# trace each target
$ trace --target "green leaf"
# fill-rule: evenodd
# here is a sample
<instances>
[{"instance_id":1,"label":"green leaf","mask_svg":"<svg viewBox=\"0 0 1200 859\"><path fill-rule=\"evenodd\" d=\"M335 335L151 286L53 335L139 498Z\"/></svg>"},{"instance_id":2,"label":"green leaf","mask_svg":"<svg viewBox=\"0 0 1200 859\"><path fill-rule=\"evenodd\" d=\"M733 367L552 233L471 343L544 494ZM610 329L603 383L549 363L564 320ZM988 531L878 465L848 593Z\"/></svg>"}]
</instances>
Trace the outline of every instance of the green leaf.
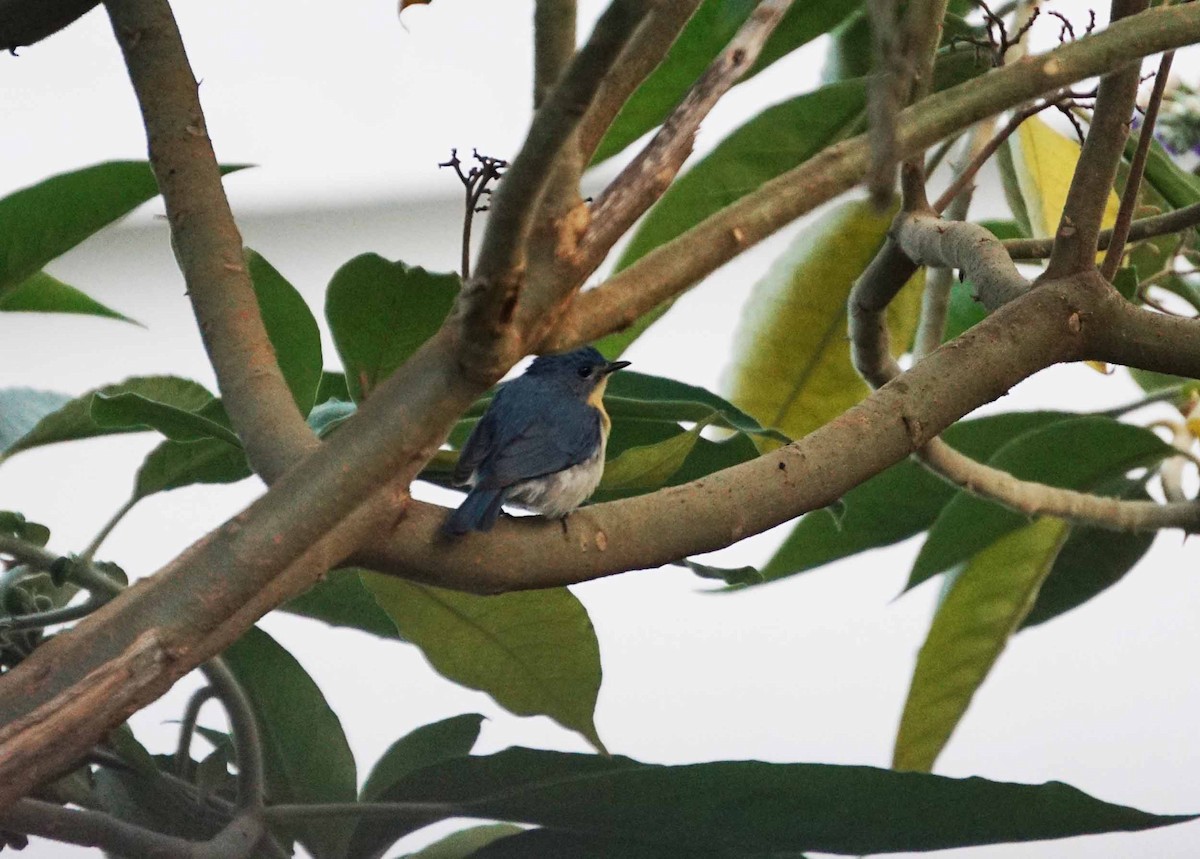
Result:
<instances>
[{"instance_id":1,"label":"green leaf","mask_svg":"<svg viewBox=\"0 0 1200 859\"><path fill-rule=\"evenodd\" d=\"M625 104L598 147L592 163L597 164L616 154L643 135L663 122L700 75L724 48L755 7L753 0L704 0L659 65L642 83ZM742 79L744 81L795 49L828 31L849 15L860 4L843 0L811 0L805 3L795 4L785 15L765 45L756 64Z\"/></svg>"},{"instance_id":2,"label":"green leaf","mask_svg":"<svg viewBox=\"0 0 1200 859\"><path fill-rule=\"evenodd\" d=\"M689 569L698 576L702 578L719 580L730 586L739 586L762 583L764 579L762 573L756 568L752 566L746 566L735 568L718 567L700 563L690 559L683 559L675 564Z\"/></svg>"},{"instance_id":3,"label":"green leaf","mask_svg":"<svg viewBox=\"0 0 1200 859\"><path fill-rule=\"evenodd\" d=\"M713 411L719 416L718 425L755 435L763 435L784 443L791 441L789 437L775 430L765 428L752 417L727 400L701 387L688 384L672 379L625 370L610 378L605 397L606 409L615 422L625 418L665 420L674 423L699 420Z\"/></svg>"},{"instance_id":4,"label":"green leaf","mask_svg":"<svg viewBox=\"0 0 1200 859\"><path fill-rule=\"evenodd\" d=\"M514 835L525 832L523 828L512 824L500 823L476 826L453 833L415 853L405 854L404 859L467 859L481 855L479 851L496 841ZM585 859L576 853L571 853L575 859ZM521 855L532 857L527 853ZM558 853L559 857L566 854Z\"/></svg>"},{"instance_id":5,"label":"green leaf","mask_svg":"<svg viewBox=\"0 0 1200 859\"><path fill-rule=\"evenodd\" d=\"M831 209L799 234L753 289L736 332L734 356L727 367L723 386L731 399L766 426L776 427L792 438L800 438L858 403L869 391L851 362L847 328L847 299L854 284L883 243L892 215L877 212L868 200L852 200ZM902 353L911 339L918 315L923 274L918 272L890 305L887 312L895 349Z\"/></svg>"},{"instance_id":6,"label":"green leaf","mask_svg":"<svg viewBox=\"0 0 1200 859\"><path fill-rule=\"evenodd\" d=\"M28 543L43 547L48 543L50 535L50 529L44 525L27 520L23 514L11 511L0 511L0 533L13 536Z\"/></svg>"},{"instance_id":7,"label":"green leaf","mask_svg":"<svg viewBox=\"0 0 1200 859\"><path fill-rule=\"evenodd\" d=\"M98 427L121 431L156 430L173 441L195 441L208 438L219 439L236 448L241 448L240 440L231 430L198 414L147 398L137 393L125 392L111 395L96 393L91 399L91 417Z\"/></svg>"},{"instance_id":8,"label":"green leaf","mask_svg":"<svg viewBox=\"0 0 1200 859\"><path fill-rule=\"evenodd\" d=\"M1080 416L1027 432L1001 448L988 460L988 464L1023 479L1058 487L1087 491L1136 467L1148 465L1172 453L1172 448L1148 430L1098 416ZM961 491L940 513L919 553L906 586L907 590L971 557L1003 536L1029 522L1025 516L1000 505Z\"/></svg>"},{"instance_id":9,"label":"green leaf","mask_svg":"<svg viewBox=\"0 0 1200 859\"><path fill-rule=\"evenodd\" d=\"M495 841L472 855L472 859L556 859L569 856L573 859L678 859L680 852L678 848L646 844L636 840L554 830L543 829L526 829ZM688 846L686 853L688 859L731 859L735 854L722 850L702 848L698 846ZM754 853L758 859L804 859L803 855L790 851L784 854L772 850L770 854Z\"/></svg>"},{"instance_id":10,"label":"green leaf","mask_svg":"<svg viewBox=\"0 0 1200 859\"><path fill-rule=\"evenodd\" d=\"M1117 583L1136 565L1149 549L1157 535L1153 532L1127 533L1092 527L1075 526L1058 556L1050 573L1038 591L1036 603L1022 622L1022 629L1043 623L1081 605ZM1146 501L1151 500L1140 482L1121 479L1114 494L1122 498Z\"/></svg>"},{"instance_id":11,"label":"green leaf","mask_svg":"<svg viewBox=\"0 0 1200 859\"><path fill-rule=\"evenodd\" d=\"M1049 574L1070 529L1063 520L1047 517L1008 533L974 556L954 581L938 609L919 654L895 743L892 767L901 770L929 771L965 712L973 696L1034 603L1041 584Z\"/></svg>"},{"instance_id":12,"label":"green leaf","mask_svg":"<svg viewBox=\"0 0 1200 859\"><path fill-rule=\"evenodd\" d=\"M1175 209L1182 208L1200 201L1200 178L1185 171L1174 161L1157 140L1152 140L1148 152L1144 175L1147 182ZM1130 134L1126 140L1124 157L1128 160L1132 158L1138 144L1138 135Z\"/></svg>"},{"instance_id":13,"label":"green leaf","mask_svg":"<svg viewBox=\"0 0 1200 859\"><path fill-rule=\"evenodd\" d=\"M766 580L770 581L810 570L863 551L899 542L930 527L944 506L955 497L957 490L912 460L904 460L853 489L843 497L844 511L839 518L827 510L816 510L804 516L762 571ZM950 445L972 458L986 460L1009 441L1029 431L1075 417L1066 412L1015 412L961 422L950 427L942 436Z\"/></svg>"},{"instance_id":14,"label":"green leaf","mask_svg":"<svg viewBox=\"0 0 1200 859\"><path fill-rule=\"evenodd\" d=\"M446 803L445 814L534 824L560 830L675 848L681 857L693 850L721 849L737 856L775 850L806 850L855 855L1037 840L1114 831L1133 831L1187 821L1195 817L1158 815L1105 803L1065 784L1025 785L851 766L726 761L672 767L641 763L628 758L569 754L516 748L490 756L460 758L417 772L402 784L405 801Z\"/></svg>"},{"instance_id":15,"label":"green leaf","mask_svg":"<svg viewBox=\"0 0 1200 859\"><path fill-rule=\"evenodd\" d=\"M654 248L678 236L707 217L811 157L831 143L846 136L860 124L865 104L865 89L862 79L832 84L767 109L728 136L713 151L675 181L642 221L616 265L617 270L625 268ZM665 305L642 317L629 328L605 338L596 345L608 358L615 358L670 306Z\"/></svg>"},{"instance_id":16,"label":"green leaf","mask_svg":"<svg viewBox=\"0 0 1200 859\"><path fill-rule=\"evenodd\" d=\"M987 312L983 305L974 298L974 285L969 282L955 282L951 288L943 337L943 342L948 342L956 338L986 318Z\"/></svg>"},{"instance_id":17,"label":"green leaf","mask_svg":"<svg viewBox=\"0 0 1200 859\"><path fill-rule=\"evenodd\" d=\"M8 455L14 445L25 436L46 416L60 409L72 399L60 393L24 388L0 389L0 462Z\"/></svg>"},{"instance_id":18,"label":"green leaf","mask_svg":"<svg viewBox=\"0 0 1200 859\"><path fill-rule=\"evenodd\" d=\"M1113 285L1126 300L1133 302L1137 301L1139 282L1138 268L1134 266L1128 266L1118 269L1113 280Z\"/></svg>"},{"instance_id":19,"label":"green leaf","mask_svg":"<svg viewBox=\"0 0 1200 859\"><path fill-rule=\"evenodd\" d=\"M297 661L267 634L253 627L227 650L223 656L248 697L262 735L266 786L270 803L331 803L356 801L357 785L354 759L338 719L314 682ZM353 829L353 821L342 818L326 818L288 826L290 836L302 842L317 859L338 859L346 855L346 848Z\"/></svg>"},{"instance_id":20,"label":"green leaf","mask_svg":"<svg viewBox=\"0 0 1200 859\"><path fill-rule=\"evenodd\" d=\"M305 592L281 606L280 610L320 621L331 626L357 629L382 638L401 640L394 624L361 582L358 571L353 569L332 570L324 579Z\"/></svg>"},{"instance_id":21,"label":"green leaf","mask_svg":"<svg viewBox=\"0 0 1200 859\"><path fill-rule=\"evenodd\" d=\"M476 714L465 714L420 727L393 743L374 766L360 793L361 802L387 802L396 799L396 787L410 774L426 767L469 754L478 739L483 716ZM346 855L360 859L377 859L402 836L432 821L425 816L411 815L399 820L391 820L364 818L359 820Z\"/></svg>"},{"instance_id":22,"label":"green leaf","mask_svg":"<svg viewBox=\"0 0 1200 859\"><path fill-rule=\"evenodd\" d=\"M294 286L257 252L246 247L245 256L265 327L283 376L302 414L307 415L312 409L322 377L323 362L319 328L307 304Z\"/></svg>"},{"instance_id":23,"label":"green leaf","mask_svg":"<svg viewBox=\"0 0 1200 859\"><path fill-rule=\"evenodd\" d=\"M0 247L0 295L31 277L49 262L159 193L148 163L143 161L114 161L55 176L0 199L0 236L5 237ZM221 168L226 173L242 169L246 164Z\"/></svg>"},{"instance_id":24,"label":"green leaf","mask_svg":"<svg viewBox=\"0 0 1200 859\"><path fill-rule=\"evenodd\" d=\"M38 271L5 291L0 291L0 312L31 312L91 315L139 324L134 320L98 302L79 290L42 271Z\"/></svg>"},{"instance_id":25,"label":"green leaf","mask_svg":"<svg viewBox=\"0 0 1200 859\"><path fill-rule=\"evenodd\" d=\"M91 410L93 395L100 394L111 397L126 393L137 394L147 399L187 411L197 411L213 399L212 394L199 383L173 376L132 377L122 382L95 389L61 404L58 408L44 415L18 438L4 448L4 457L38 446L124 432L141 431L143 427L101 427L92 419ZM39 404L45 405L55 395L44 395ZM0 416L0 427L5 419Z\"/></svg>"},{"instance_id":26,"label":"green leaf","mask_svg":"<svg viewBox=\"0 0 1200 859\"><path fill-rule=\"evenodd\" d=\"M337 349L345 367L349 393L355 402L397 368L426 340L436 331L448 313L460 286L459 275L434 273L399 262L391 262L375 254L364 254L349 261L334 274L327 291L325 311Z\"/></svg>"},{"instance_id":27,"label":"green leaf","mask_svg":"<svg viewBox=\"0 0 1200 859\"><path fill-rule=\"evenodd\" d=\"M659 488L680 469L697 442L700 432L718 416L714 411L691 428L656 444L629 448L614 459L606 462L601 485L607 491L645 491Z\"/></svg>"},{"instance_id":28,"label":"green leaf","mask_svg":"<svg viewBox=\"0 0 1200 859\"><path fill-rule=\"evenodd\" d=\"M156 493L196 484L224 484L237 482L252 475L243 450L218 439L203 439L193 442L165 441L148 454L137 472L132 500L136 501Z\"/></svg>"},{"instance_id":29,"label":"green leaf","mask_svg":"<svg viewBox=\"0 0 1200 859\"><path fill-rule=\"evenodd\" d=\"M316 399L316 403L320 404L332 399L336 399L346 402L351 400L345 374L341 372L323 370L321 376Z\"/></svg>"},{"instance_id":30,"label":"green leaf","mask_svg":"<svg viewBox=\"0 0 1200 859\"><path fill-rule=\"evenodd\" d=\"M600 653L593 626L583 605L565 588L478 596L419 584L363 571L362 581L407 640L417 645L438 673L466 687L486 692L501 706L518 716L544 715L577 732L599 749L603 748L594 726L594 712L601 679Z\"/></svg>"}]
</instances>

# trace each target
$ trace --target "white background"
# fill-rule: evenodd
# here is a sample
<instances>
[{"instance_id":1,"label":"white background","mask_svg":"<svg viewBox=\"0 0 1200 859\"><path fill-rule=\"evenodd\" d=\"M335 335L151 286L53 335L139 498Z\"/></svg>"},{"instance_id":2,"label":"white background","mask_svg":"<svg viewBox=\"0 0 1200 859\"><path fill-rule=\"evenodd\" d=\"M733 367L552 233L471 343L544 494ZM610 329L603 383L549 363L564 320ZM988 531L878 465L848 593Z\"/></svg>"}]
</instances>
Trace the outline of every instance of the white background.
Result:
<instances>
[{"instance_id":1,"label":"white background","mask_svg":"<svg viewBox=\"0 0 1200 859\"><path fill-rule=\"evenodd\" d=\"M360 2L181 0L175 4L220 159L261 165L226 181L246 242L269 258L303 293L319 316L328 277L342 262L365 250L442 271L458 266L459 187L437 164L453 146L510 156L518 147L528 118L531 2L439 1L398 18L391 0ZM574 589L590 610L600 638L605 674L596 718L610 750L648 761L677 763L742 758L886 765L913 664L937 594L933 584L895 601L919 543L913 541L731 597L705 593L709 585L679 570L639 571ZM1200 642L1197 549L1169 532L1129 578L1083 608L1014 639L937 764L939 773L1027 782L1064 780L1101 798L1163 813L1200 811L1195 723L1200 703L1194 668ZM52 264L49 271L142 322L146 329L84 317L0 315L0 386L25 385L73 393L139 373L174 373L212 384L156 202ZM0 62L0 195L57 173L107 159L144 157L145 147L133 98L103 13L95 11L60 35ZM414 649L292 618L269 617L262 625L291 649L320 684L346 729L363 777L387 744L418 725L467 711L487 714L478 752L515 744L583 751L583 742L544 719L519 719L437 677ZM79 550L128 494L134 470L155 441L147 436L104 439L24 453L0 468L0 509L18 509L52 527L57 551ZM714 387L731 347L731 323L750 286L794 229L723 269L683 299L655 332L630 350L637 369ZM135 573L147 575L262 491L256 480L234 486L180 490L142 502L114 533L102 552ZM1195 856L1200 846L1200 823L1145 833L947 852L973 859L1008 857ZM823 44L776 65L725 99L701 133L699 151L766 105L815 85ZM1137 396L1127 379L1064 366L1015 388L1001 408L1105 407ZM189 679L133 721L154 751L172 749L175 719L194 684ZM764 534L712 557L719 564L761 563L783 534ZM96 853L37 841L27 857L64 857ZM601 5L583 1L581 21L593 20ZM1054 5L1083 21L1083 3ZM327 338L326 366L337 362Z\"/></svg>"}]
</instances>

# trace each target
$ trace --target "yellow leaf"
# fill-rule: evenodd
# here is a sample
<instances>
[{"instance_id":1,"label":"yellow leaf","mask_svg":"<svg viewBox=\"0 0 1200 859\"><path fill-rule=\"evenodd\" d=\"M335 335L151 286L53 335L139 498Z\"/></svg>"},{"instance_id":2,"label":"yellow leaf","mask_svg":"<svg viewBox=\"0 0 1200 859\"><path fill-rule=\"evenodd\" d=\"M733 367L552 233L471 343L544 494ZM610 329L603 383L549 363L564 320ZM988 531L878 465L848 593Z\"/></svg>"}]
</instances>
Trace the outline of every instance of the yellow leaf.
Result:
<instances>
[{"instance_id":1,"label":"yellow leaf","mask_svg":"<svg viewBox=\"0 0 1200 859\"><path fill-rule=\"evenodd\" d=\"M1014 148L1014 166L1021 194L1025 204L1033 233L1037 237L1052 237L1058 228L1075 168L1080 156L1080 147L1076 141L1056 131L1038 117L1034 117L1021 124L1017 134L1017 144ZM1110 228L1115 221L1119 205L1119 198L1110 190L1102 222L1102 228Z\"/></svg>"},{"instance_id":2,"label":"yellow leaf","mask_svg":"<svg viewBox=\"0 0 1200 859\"><path fill-rule=\"evenodd\" d=\"M833 208L800 233L752 290L736 333L734 355L724 374L722 388L729 399L765 426L777 428L792 438L802 437L859 402L869 390L852 365L847 330L847 301L851 288L884 241L893 213L878 214L867 200L855 200ZM894 353L907 351L917 324L924 276L921 270L906 285L887 311ZM760 448L778 447L778 442L755 439Z\"/></svg>"}]
</instances>

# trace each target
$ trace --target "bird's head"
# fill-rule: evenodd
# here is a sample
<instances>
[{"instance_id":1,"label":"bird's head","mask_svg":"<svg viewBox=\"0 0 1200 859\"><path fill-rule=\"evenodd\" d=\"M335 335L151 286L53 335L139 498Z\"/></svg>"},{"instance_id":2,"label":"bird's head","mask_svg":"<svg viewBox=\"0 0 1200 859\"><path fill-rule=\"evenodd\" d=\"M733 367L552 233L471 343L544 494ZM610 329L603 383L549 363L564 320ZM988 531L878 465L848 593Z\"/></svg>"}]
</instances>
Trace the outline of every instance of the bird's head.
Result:
<instances>
[{"instance_id":1,"label":"bird's head","mask_svg":"<svg viewBox=\"0 0 1200 859\"><path fill-rule=\"evenodd\" d=\"M533 361L526 374L555 384L565 388L583 399L590 399L603 390L610 374L629 365L628 361L609 361L594 347L586 346L564 354L540 356Z\"/></svg>"}]
</instances>

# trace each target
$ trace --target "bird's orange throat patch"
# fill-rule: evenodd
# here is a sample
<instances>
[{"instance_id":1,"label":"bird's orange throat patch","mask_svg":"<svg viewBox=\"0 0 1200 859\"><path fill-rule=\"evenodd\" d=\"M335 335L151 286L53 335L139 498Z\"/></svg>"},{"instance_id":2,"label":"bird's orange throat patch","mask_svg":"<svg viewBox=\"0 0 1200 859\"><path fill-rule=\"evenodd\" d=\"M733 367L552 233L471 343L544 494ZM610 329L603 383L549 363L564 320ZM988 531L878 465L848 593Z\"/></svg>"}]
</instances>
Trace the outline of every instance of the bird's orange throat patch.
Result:
<instances>
[{"instance_id":1,"label":"bird's orange throat patch","mask_svg":"<svg viewBox=\"0 0 1200 859\"><path fill-rule=\"evenodd\" d=\"M606 436L611 428L611 419L607 413L603 403L603 398L608 381L608 377L604 376L588 396L587 403L600 411L603 432Z\"/></svg>"}]
</instances>

